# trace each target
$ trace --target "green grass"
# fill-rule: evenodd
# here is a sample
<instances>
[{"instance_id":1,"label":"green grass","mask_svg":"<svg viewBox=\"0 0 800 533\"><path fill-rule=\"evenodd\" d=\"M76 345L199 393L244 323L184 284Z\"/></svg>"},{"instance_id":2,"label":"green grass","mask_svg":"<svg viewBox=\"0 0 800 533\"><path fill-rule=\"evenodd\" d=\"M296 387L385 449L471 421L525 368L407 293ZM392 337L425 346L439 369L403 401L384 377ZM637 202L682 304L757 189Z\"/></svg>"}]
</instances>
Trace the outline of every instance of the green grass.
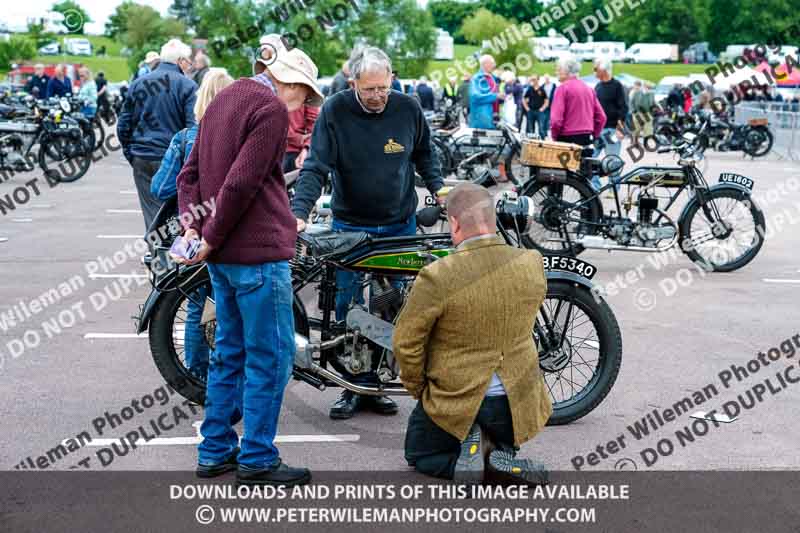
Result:
<instances>
[{"instance_id":1,"label":"green grass","mask_svg":"<svg viewBox=\"0 0 800 533\"><path fill-rule=\"evenodd\" d=\"M619 62L614 65L614 73L625 73L657 83L665 76L676 75L686 75L694 73L702 74L707 66L695 64L627 64ZM454 45L454 61L431 61L428 66L427 73L429 77L436 71L440 72L443 80L447 68L454 67L456 60L461 61L461 68L466 69L463 60L479 48L473 45ZM531 69L521 70L518 74L522 75L539 74L546 74L551 76L555 75L555 62L536 62ZM583 62L581 76L592 74L592 67L591 62ZM461 79L462 75L460 71L456 69L459 73L458 78Z\"/></svg>"},{"instance_id":2,"label":"green grass","mask_svg":"<svg viewBox=\"0 0 800 533\"><path fill-rule=\"evenodd\" d=\"M40 62L45 64L52 63L68 63L72 64L79 63L88 67L94 76L101 70L105 73L105 77L111 82L123 81L129 78L130 74L126 58L122 57L73 56L71 55L56 55L54 56L37 56L29 62L34 63Z\"/></svg>"}]
</instances>

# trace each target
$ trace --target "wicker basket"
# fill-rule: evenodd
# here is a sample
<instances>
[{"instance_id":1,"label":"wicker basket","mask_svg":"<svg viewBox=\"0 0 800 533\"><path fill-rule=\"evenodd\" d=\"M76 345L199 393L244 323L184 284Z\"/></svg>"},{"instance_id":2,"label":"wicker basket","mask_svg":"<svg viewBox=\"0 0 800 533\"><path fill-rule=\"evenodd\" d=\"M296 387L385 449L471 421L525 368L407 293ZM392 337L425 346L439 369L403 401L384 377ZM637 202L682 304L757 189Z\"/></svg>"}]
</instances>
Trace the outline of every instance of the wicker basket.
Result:
<instances>
[{"instance_id":1,"label":"wicker basket","mask_svg":"<svg viewBox=\"0 0 800 533\"><path fill-rule=\"evenodd\" d=\"M567 169L573 171L577 171L580 165L582 147L576 144L570 143L547 141L528 139L523 139L520 160L521 163L528 166L552 168Z\"/></svg>"}]
</instances>

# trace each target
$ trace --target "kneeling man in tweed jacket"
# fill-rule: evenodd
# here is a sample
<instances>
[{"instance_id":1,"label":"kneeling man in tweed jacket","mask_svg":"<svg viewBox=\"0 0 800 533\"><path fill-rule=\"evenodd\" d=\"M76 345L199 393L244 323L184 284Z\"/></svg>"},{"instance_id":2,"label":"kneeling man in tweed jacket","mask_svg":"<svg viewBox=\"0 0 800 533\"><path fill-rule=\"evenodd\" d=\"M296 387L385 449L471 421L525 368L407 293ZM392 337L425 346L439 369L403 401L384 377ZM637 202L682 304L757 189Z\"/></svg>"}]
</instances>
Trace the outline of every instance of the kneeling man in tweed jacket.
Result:
<instances>
[{"instance_id":1,"label":"kneeling man in tweed jacket","mask_svg":"<svg viewBox=\"0 0 800 533\"><path fill-rule=\"evenodd\" d=\"M537 351L532 334L534 322L547 290L542 257L538 252L511 247L496 235L495 208L491 194L484 187L463 183L447 196L447 214L455 252L421 269L398 320L394 336L394 353L399 363L403 384L418 402L410 416L405 445L405 459L421 473L464 482L480 482L484 477L498 481L546 483L546 472L542 466L530 460L516 458L516 451L542 429L552 412L552 405L540 371Z\"/></svg>"}]
</instances>

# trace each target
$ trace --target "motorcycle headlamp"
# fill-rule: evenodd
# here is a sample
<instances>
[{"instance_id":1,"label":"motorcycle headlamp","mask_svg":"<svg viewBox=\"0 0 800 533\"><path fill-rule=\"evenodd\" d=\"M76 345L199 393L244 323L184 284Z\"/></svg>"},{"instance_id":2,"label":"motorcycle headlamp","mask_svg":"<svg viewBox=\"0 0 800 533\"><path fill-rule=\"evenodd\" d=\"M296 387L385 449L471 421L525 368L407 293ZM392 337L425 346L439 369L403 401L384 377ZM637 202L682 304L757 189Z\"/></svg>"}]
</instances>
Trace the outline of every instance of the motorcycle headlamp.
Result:
<instances>
[{"instance_id":1,"label":"motorcycle headlamp","mask_svg":"<svg viewBox=\"0 0 800 533\"><path fill-rule=\"evenodd\" d=\"M65 113L69 113L71 109L71 107L69 101L65 98L61 98L59 102L60 107L63 112Z\"/></svg>"},{"instance_id":2,"label":"motorcycle headlamp","mask_svg":"<svg viewBox=\"0 0 800 533\"><path fill-rule=\"evenodd\" d=\"M512 199L504 198L498 201L496 208L497 221L504 229L526 232L533 218L534 212L534 204L532 199L525 196L521 196L516 199Z\"/></svg>"}]
</instances>

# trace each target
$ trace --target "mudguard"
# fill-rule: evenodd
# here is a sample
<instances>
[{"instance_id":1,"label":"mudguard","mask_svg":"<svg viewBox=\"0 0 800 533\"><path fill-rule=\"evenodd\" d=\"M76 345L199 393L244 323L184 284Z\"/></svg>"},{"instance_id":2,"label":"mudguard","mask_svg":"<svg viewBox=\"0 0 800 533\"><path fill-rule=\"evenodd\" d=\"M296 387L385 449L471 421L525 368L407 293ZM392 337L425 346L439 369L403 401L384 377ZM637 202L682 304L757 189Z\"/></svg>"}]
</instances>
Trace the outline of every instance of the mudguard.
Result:
<instances>
[{"instance_id":1,"label":"mudguard","mask_svg":"<svg viewBox=\"0 0 800 533\"><path fill-rule=\"evenodd\" d=\"M751 197L751 191L744 186L732 183L719 183L710 187L707 192L701 189L696 189L696 194L684 207L678 219L678 224L680 228L682 228L690 208L694 205L700 203L700 197L718 190L732 190L741 194L740 199L745 199Z\"/></svg>"},{"instance_id":2,"label":"mudguard","mask_svg":"<svg viewBox=\"0 0 800 533\"><path fill-rule=\"evenodd\" d=\"M554 280L561 280L571 282L581 286L593 292L595 286L590 279L571 272L555 270L548 270L545 273L547 281Z\"/></svg>"},{"instance_id":3,"label":"mudguard","mask_svg":"<svg viewBox=\"0 0 800 533\"><path fill-rule=\"evenodd\" d=\"M176 289L179 282L186 282L194 278L199 275L207 275L207 269L205 263L197 264L170 270L165 272L157 277L153 288L146 301L141 307L139 315L137 319L137 333L140 334L147 330L149 326L149 322L158 302L164 293Z\"/></svg>"}]
</instances>

